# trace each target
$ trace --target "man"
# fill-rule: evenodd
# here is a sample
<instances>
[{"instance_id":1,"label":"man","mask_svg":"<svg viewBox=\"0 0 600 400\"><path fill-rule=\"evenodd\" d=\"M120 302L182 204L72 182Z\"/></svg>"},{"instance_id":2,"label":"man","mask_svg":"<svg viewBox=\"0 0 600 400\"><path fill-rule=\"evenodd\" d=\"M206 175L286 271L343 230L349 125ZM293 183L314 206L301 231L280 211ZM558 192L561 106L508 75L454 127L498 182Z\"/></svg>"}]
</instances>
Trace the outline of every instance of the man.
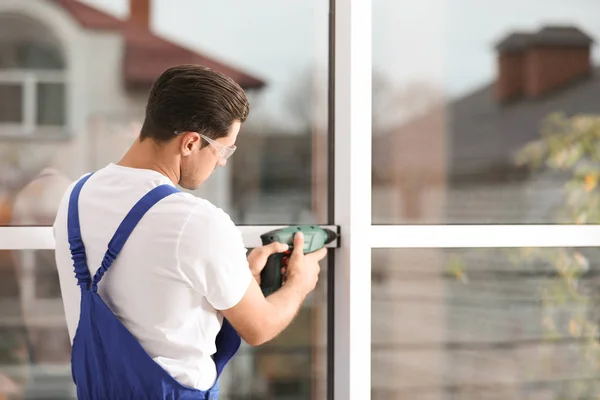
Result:
<instances>
[{"instance_id":1,"label":"man","mask_svg":"<svg viewBox=\"0 0 600 400\"><path fill-rule=\"evenodd\" d=\"M176 190L175 184L187 189L196 189L233 154L238 131L250 112L246 93L232 80L203 66L183 65L166 70L154 83L147 103L145 120L138 138L121 160L85 177L69 188L62 201L55 221L56 257L68 327L73 346L74 378L81 398L100 398L94 391L113 398L135 395L139 398L201 398L194 393L215 395L218 373L237 348L235 342L237 334L250 345L259 345L272 339L290 324L306 297L315 288L319 272L318 262L326 256L325 250L306 255L302 254L303 238L298 234L294 239L294 250L286 270L286 284L266 299L259 288L260 273L269 255L288 250L286 245L277 243L253 250L247 257L241 235L227 214L207 201ZM160 369L145 360L144 350ZM112 320L115 315L126 330ZM133 361L140 364L122 366Z\"/></svg>"}]
</instances>

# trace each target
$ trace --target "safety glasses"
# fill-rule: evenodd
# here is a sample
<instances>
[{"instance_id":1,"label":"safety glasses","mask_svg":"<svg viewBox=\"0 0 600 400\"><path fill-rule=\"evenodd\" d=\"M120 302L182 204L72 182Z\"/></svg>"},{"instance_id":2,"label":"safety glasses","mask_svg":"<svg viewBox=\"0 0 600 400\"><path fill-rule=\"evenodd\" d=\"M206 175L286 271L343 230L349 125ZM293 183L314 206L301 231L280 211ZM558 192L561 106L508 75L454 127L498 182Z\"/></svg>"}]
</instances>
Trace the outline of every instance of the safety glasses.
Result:
<instances>
[{"instance_id":1,"label":"safety glasses","mask_svg":"<svg viewBox=\"0 0 600 400\"><path fill-rule=\"evenodd\" d=\"M215 150L222 161L226 161L230 157L232 156L235 151L237 147L235 145L231 146L226 146L204 135L197 132L200 137L208 142ZM175 135L178 135L185 132L182 131L174 131Z\"/></svg>"}]
</instances>

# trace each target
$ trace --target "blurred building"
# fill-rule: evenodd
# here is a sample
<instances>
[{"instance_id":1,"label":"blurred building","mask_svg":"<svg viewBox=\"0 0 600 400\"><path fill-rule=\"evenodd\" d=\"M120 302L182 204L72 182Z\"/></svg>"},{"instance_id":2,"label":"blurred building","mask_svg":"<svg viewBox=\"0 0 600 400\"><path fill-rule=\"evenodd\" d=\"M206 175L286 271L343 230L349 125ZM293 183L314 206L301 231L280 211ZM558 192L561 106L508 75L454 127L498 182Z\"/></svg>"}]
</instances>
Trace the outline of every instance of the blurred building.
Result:
<instances>
[{"instance_id":1,"label":"blurred building","mask_svg":"<svg viewBox=\"0 0 600 400\"><path fill-rule=\"evenodd\" d=\"M374 166L374 200L378 205L373 219L390 219L407 223L542 223L553 219L555 209L563 200L560 194L562 180L552 176L539 175L534 182L528 170L516 166L514 156L529 142L539 139L544 118L557 111L570 115L580 113L597 113L600 109L597 99L600 82L600 70L591 65L592 39L576 27L549 26L532 33L515 32L502 39L496 47L497 71L496 80L462 97L445 104L432 104L430 109L385 134L375 137L373 148L378 162Z\"/></svg>"},{"instance_id":2,"label":"blurred building","mask_svg":"<svg viewBox=\"0 0 600 400\"><path fill-rule=\"evenodd\" d=\"M600 70L592 65L591 58L592 39L576 27L549 26L532 33L515 32L502 39L495 48L497 61L497 76L495 81L450 104L449 145L448 152L451 156L448 167L451 191L447 211L447 222L540 223L556 220L556 208L565 203L562 194L564 179L546 174L532 176L529 171L517 167L514 156L528 143L541 138L542 124L546 117L557 111L572 116L578 113L600 113ZM492 209L497 215L489 215Z\"/></svg>"},{"instance_id":3,"label":"blurred building","mask_svg":"<svg viewBox=\"0 0 600 400\"><path fill-rule=\"evenodd\" d=\"M567 177L548 172L534 173L516 164L515 156L526 144L541 138L542 123L551 113L560 112L570 116L583 113L600 114L600 70L591 62L592 38L575 26L547 26L535 32L514 32L501 39L494 48L497 65L495 80L466 95L443 104L434 103L424 112L386 133L373 137L373 223L448 224L524 224L558 222L556 211L565 204L564 187ZM551 350L544 341L542 306L537 302L537 291L554 275L548 266L522 266L511 271L506 255L497 250L416 250L378 251L373 253L373 322L373 399L437 398L549 398L572 379L586 379L584 369L574 368L570 371L562 367L570 364L568 344L558 343ZM461 281L460 271L472 271L468 285ZM551 371L540 368L542 354L553 367ZM580 284L592 285L594 273Z\"/></svg>"},{"instance_id":4,"label":"blurred building","mask_svg":"<svg viewBox=\"0 0 600 400\"><path fill-rule=\"evenodd\" d=\"M148 92L154 79L171 65L190 63L208 66L231 77L251 94L266 83L243 71L154 34L150 28L150 0L130 0L130 18L122 20L75 0L2 0L0 4L0 222L4 225L51 225L65 189L81 175L117 161L137 135L142 121ZM0 252L0 275L4 284L0 294L0 380L5 387L12 378L27 398L67 398L72 395L69 364L70 350L52 251L27 251ZM230 176L220 171L203 190L210 199L228 206ZM30 364L37 366L30 369L20 368Z\"/></svg>"},{"instance_id":5,"label":"blurred building","mask_svg":"<svg viewBox=\"0 0 600 400\"><path fill-rule=\"evenodd\" d=\"M143 119L143 112L148 91L154 79L167 68L176 64L193 63L206 65L230 76L250 91L264 87L264 82L235 68L186 48L153 34L149 28L150 14L150 0L132 0L130 18L121 20L75 0L5 0L0 5L0 104L0 148L13 156L6 163L13 164L22 176L14 177L11 185L2 185L3 191L17 191L45 167L54 167L73 180L85 173L118 159L137 134L136 129Z\"/></svg>"}]
</instances>

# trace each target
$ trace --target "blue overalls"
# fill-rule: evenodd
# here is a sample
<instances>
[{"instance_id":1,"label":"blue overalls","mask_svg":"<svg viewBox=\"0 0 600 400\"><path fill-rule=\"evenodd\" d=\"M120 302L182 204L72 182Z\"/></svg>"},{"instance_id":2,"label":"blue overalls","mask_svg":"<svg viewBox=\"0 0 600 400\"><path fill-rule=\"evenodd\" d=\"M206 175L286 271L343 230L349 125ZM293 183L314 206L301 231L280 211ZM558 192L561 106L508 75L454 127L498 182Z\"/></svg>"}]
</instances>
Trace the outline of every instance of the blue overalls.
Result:
<instances>
[{"instance_id":1,"label":"blue overalls","mask_svg":"<svg viewBox=\"0 0 600 400\"><path fill-rule=\"evenodd\" d=\"M82 240L79 221L78 200L82 187L91 175L87 175L76 183L70 197L68 209L68 236L77 282L81 289L81 306L79 322L73 342L72 355L72 375L77 388L78 399L87 400L118 400L141 399L145 400L158 399L181 400L196 399L209 400L218 399L219 388L218 379L227 362L232 358L239 348L242 339L224 317L220 332L216 338L216 352L213 357L217 370L217 381L210 390L202 391L187 387L179 383L147 354L140 344L107 306L97 292L99 282L114 261L137 224L150 208L165 197L178 191L175 187L168 185L157 186L138 201L123 220L110 242L100 267L92 279L88 269L84 244Z\"/></svg>"}]
</instances>

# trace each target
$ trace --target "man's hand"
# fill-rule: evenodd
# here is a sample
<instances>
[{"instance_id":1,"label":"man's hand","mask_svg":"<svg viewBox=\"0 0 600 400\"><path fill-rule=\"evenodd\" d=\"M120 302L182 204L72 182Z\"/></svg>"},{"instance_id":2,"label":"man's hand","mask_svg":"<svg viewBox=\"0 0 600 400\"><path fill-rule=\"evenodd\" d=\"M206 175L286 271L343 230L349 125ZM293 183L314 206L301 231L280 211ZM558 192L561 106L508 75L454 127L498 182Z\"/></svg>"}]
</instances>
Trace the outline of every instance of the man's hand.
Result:
<instances>
[{"instance_id":1,"label":"man's hand","mask_svg":"<svg viewBox=\"0 0 600 400\"><path fill-rule=\"evenodd\" d=\"M318 262L326 256L328 250L323 248L318 251L304 255L303 250L303 236L300 231L294 235L294 250L288 263L287 270L288 279L282 288L265 298L257 284L260 279L260 272L264 266L269 255L281 251L286 251L287 246L275 243L259 248L252 252L252 257L248 256L253 273L257 279L257 283L251 281L247 292L238 304L227 310L221 311L245 342L252 346L257 346L271 340L287 327L296 315L306 297L314 288L317 283L320 268Z\"/></svg>"},{"instance_id":2,"label":"man's hand","mask_svg":"<svg viewBox=\"0 0 600 400\"><path fill-rule=\"evenodd\" d=\"M260 277L261 272L265 267L269 256L278 253L282 253L288 250L289 246L285 244L277 242L273 242L268 245L255 248L248 254L247 258L251 272L259 286L261 282Z\"/></svg>"},{"instance_id":3,"label":"man's hand","mask_svg":"<svg viewBox=\"0 0 600 400\"><path fill-rule=\"evenodd\" d=\"M302 232L299 232L294 235L294 249L290 258L285 272L286 276L286 284L294 285L299 289L299 293L303 299L315 288L318 281L318 277L320 272L320 267L319 262L327 255L327 249L324 247L312 253L304 254L303 250L304 246L304 236Z\"/></svg>"}]
</instances>

